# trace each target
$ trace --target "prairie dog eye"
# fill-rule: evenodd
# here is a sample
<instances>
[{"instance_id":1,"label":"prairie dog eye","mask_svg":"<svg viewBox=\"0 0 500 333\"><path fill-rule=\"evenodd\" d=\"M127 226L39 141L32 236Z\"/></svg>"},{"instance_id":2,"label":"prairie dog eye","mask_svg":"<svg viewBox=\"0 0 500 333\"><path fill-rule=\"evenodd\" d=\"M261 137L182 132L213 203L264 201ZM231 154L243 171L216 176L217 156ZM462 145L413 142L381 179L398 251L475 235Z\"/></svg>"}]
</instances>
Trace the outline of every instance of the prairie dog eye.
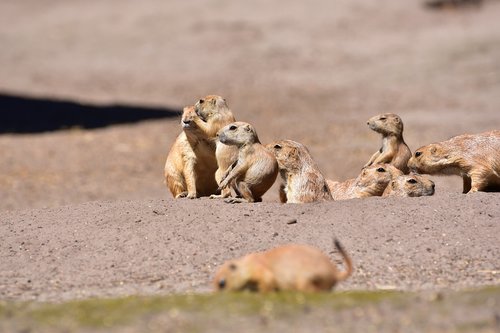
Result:
<instances>
[{"instance_id":1,"label":"prairie dog eye","mask_svg":"<svg viewBox=\"0 0 500 333\"><path fill-rule=\"evenodd\" d=\"M384 168L380 167L375 170L378 172L385 172L386 170Z\"/></svg>"},{"instance_id":2,"label":"prairie dog eye","mask_svg":"<svg viewBox=\"0 0 500 333\"><path fill-rule=\"evenodd\" d=\"M415 152L415 157L417 157L421 156L422 152L417 152L419 151Z\"/></svg>"},{"instance_id":3,"label":"prairie dog eye","mask_svg":"<svg viewBox=\"0 0 500 333\"><path fill-rule=\"evenodd\" d=\"M381 120L385 120L388 118L384 116L379 118Z\"/></svg>"},{"instance_id":4,"label":"prairie dog eye","mask_svg":"<svg viewBox=\"0 0 500 333\"><path fill-rule=\"evenodd\" d=\"M233 125L232 124L229 128L229 130L233 131L237 129L237 126Z\"/></svg>"},{"instance_id":5,"label":"prairie dog eye","mask_svg":"<svg viewBox=\"0 0 500 333\"><path fill-rule=\"evenodd\" d=\"M203 104L205 101L202 99L200 99L199 102L199 104Z\"/></svg>"},{"instance_id":6,"label":"prairie dog eye","mask_svg":"<svg viewBox=\"0 0 500 333\"><path fill-rule=\"evenodd\" d=\"M273 147L276 149L280 149L283 147L281 145L277 144Z\"/></svg>"},{"instance_id":7,"label":"prairie dog eye","mask_svg":"<svg viewBox=\"0 0 500 333\"><path fill-rule=\"evenodd\" d=\"M219 289L224 289L226 285L226 283L225 279L220 279L218 283Z\"/></svg>"},{"instance_id":8,"label":"prairie dog eye","mask_svg":"<svg viewBox=\"0 0 500 333\"><path fill-rule=\"evenodd\" d=\"M414 179L409 179L407 182L412 184L416 184L417 182L418 181Z\"/></svg>"}]
</instances>

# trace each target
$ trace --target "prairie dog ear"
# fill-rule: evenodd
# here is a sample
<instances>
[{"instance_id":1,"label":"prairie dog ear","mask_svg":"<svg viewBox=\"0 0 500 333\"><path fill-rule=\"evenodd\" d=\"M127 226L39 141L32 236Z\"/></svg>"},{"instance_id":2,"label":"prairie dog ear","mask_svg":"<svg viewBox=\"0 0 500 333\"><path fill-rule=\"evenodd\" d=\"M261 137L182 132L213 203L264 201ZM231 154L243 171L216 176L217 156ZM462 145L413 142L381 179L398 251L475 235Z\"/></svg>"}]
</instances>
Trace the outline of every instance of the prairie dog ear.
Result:
<instances>
[{"instance_id":1,"label":"prairie dog ear","mask_svg":"<svg viewBox=\"0 0 500 333\"><path fill-rule=\"evenodd\" d=\"M221 98L216 98L214 101L214 105L220 108L223 107L227 107L227 104L225 99Z\"/></svg>"},{"instance_id":2,"label":"prairie dog ear","mask_svg":"<svg viewBox=\"0 0 500 333\"><path fill-rule=\"evenodd\" d=\"M252 130L251 126L248 124L246 124L244 128L245 128L246 131L251 132Z\"/></svg>"},{"instance_id":3,"label":"prairie dog ear","mask_svg":"<svg viewBox=\"0 0 500 333\"><path fill-rule=\"evenodd\" d=\"M395 118L394 116L394 120L396 123L400 123L401 121L400 117L396 116Z\"/></svg>"},{"instance_id":4,"label":"prairie dog ear","mask_svg":"<svg viewBox=\"0 0 500 333\"><path fill-rule=\"evenodd\" d=\"M434 146L433 145L430 149L430 153L434 155L437 151L437 148Z\"/></svg>"}]
</instances>

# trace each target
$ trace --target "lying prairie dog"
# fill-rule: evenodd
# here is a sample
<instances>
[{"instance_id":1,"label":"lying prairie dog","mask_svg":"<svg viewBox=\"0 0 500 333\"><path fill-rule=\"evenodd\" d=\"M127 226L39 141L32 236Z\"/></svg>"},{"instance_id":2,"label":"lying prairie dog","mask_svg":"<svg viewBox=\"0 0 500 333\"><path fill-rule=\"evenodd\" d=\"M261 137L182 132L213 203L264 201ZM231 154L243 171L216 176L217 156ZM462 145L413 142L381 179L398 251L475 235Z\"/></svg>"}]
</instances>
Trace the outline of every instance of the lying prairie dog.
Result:
<instances>
[{"instance_id":1,"label":"lying prairie dog","mask_svg":"<svg viewBox=\"0 0 500 333\"><path fill-rule=\"evenodd\" d=\"M230 203L241 202L257 202L262 201L262 196L273 184L276 179L278 172L278 165L275 156L261 144L254 128L250 124L243 122L234 122L221 129L218 134L219 141L224 144L238 147L238 160L231 166L226 171L219 185L219 189L222 190L230 184L233 189L240 198L232 198L225 201Z\"/></svg>"},{"instance_id":2,"label":"lying prairie dog","mask_svg":"<svg viewBox=\"0 0 500 333\"><path fill-rule=\"evenodd\" d=\"M290 140L281 140L265 146L273 153L277 160L280 173L283 183L280 189L280 201L283 203L305 203L328 200L333 200L325 178L318 168L307 148L303 145L297 142Z\"/></svg>"},{"instance_id":3,"label":"lying prairie dog","mask_svg":"<svg viewBox=\"0 0 500 333\"><path fill-rule=\"evenodd\" d=\"M402 175L391 181L385 190L382 196L385 197L390 196L411 197L430 196L434 194L435 190L435 186L434 182L425 176L414 173L411 173L407 175Z\"/></svg>"},{"instance_id":4,"label":"lying prairie dog","mask_svg":"<svg viewBox=\"0 0 500 333\"><path fill-rule=\"evenodd\" d=\"M416 150L413 157L408 162L408 167L413 170L419 173L434 175L460 175L463 179L463 193L470 193L478 191L500 191L500 130L494 130L478 134L467 134L456 136L448 140L421 147Z\"/></svg>"},{"instance_id":5,"label":"lying prairie dog","mask_svg":"<svg viewBox=\"0 0 500 333\"><path fill-rule=\"evenodd\" d=\"M376 164L363 168L357 178L347 180L343 182L338 182L330 180L326 180L334 200L344 200L358 198L362 198L374 196L381 196L388 185L390 181L403 174L403 172L397 168L389 164L384 163L382 164Z\"/></svg>"},{"instance_id":6,"label":"lying prairie dog","mask_svg":"<svg viewBox=\"0 0 500 333\"><path fill-rule=\"evenodd\" d=\"M238 259L228 261L222 265L216 274L214 280L215 291L240 291L247 290L257 292L286 291L284 290L308 292L330 291L337 283L346 279L352 274L353 266L351 259L339 242L335 239L335 246L342 256L346 267L346 271L339 271L334 263L323 253L318 249L311 246L293 244L281 246L264 252L252 253Z\"/></svg>"}]
</instances>

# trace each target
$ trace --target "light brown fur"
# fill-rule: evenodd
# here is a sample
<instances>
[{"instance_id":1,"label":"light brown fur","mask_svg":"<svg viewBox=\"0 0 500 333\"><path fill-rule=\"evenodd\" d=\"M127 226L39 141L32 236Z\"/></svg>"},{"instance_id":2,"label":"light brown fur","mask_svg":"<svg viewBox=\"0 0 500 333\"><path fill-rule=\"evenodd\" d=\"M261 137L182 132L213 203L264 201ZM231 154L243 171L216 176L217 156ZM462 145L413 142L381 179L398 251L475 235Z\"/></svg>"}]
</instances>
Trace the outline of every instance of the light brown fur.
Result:
<instances>
[{"instance_id":1,"label":"light brown fur","mask_svg":"<svg viewBox=\"0 0 500 333\"><path fill-rule=\"evenodd\" d=\"M385 197L392 196L407 197L411 197L430 196L434 194L435 190L435 185L433 181L422 175L411 173L408 175L402 175L391 181L385 190L382 196Z\"/></svg>"},{"instance_id":2,"label":"light brown fur","mask_svg":"<svg viewBox=\"0 0 500 333\"><path fill-rule=\"evenodd\" d=\"M215 95L207 95L195 104L195 110L199 118L195 120L197 125L199 127L204 129L209 137L214 139L216 143L215 155L218 167L215 173L215 178L217 183L220 184L225 171L238 159L238 151L237 147L221 144L216 138L218 131L226 125L235 121L235 119L225 100L221 96ZM222 197L230 197L231 191L228 187L222 190L220 195L212 193L211 198Z\"/></svg>"},{"instance_id":3,"label":"light brown fur","mask_svg":"<svg viewBox=\"0 0 500 333\"><path fill-rule=\"evenodd\" d=\"M215 143L207 134L205 130L197 126L194 120L198 118L193 107L184 107L181 123L184 130L178 136L171 148L166 161L164 170L166 183L174 198L186 197L191 199L200 196L204 196L216 193L218 187L214 175L217 168L217 163L215 157Z\"/></svg>"},{"instance_id":4,"label":"light brown fur","mask_svg":"<svg viewBox=\"0 0 500 333\"><path fill-rule=\"evenodd\" d=\"M218 136L221 143L238 147L238 160L226 170L218 187L222 189L231 184L232 188L241 199L228 199L228 202L240 202L244 201L249 202L261 201L262 195L273 185L278 173L278 165L274 155L265 148L259 141L256 131L250 124L243 122L236 122L228 125L220 130Z\"/></svg>"},{"instance_id":5,"label":"light brown fur","mask_svg":"<svg viewBox=\"0 0 500 333\"><path fill-rule=\"evenodd\" d=\"M416 150L414 156L408 161L408 167L420 173L435 175L460 175L463 179L463 193L469 193L479 191L500 191L500 130L495 130L478 134L466 134L457 136L445 141L424 146Z\"/></svg>"},{"instance_id":6,"label":"light brown fur","mask_svg":"<svg viewBox=\"0 0 500 333\"><path fill-rule=\"evenodd\" d=\"M273 153L277 160L281 177L284 182L279 191L281 203L304 203L327 200L331 200L332 198L330 191L325 178L319 170L308 150L305 146L297 142L290 140L284 140L269 144L265 147Z\"/></svg>"},{"instance_id":7,"label":"light brown fur","mask_svg":"<svg viewBox=\"0 0 500 333\"><path fill-rule=\"evenodd\" d=\"M397 114L387 113L371 117L367 123L370 128L376 132L382 134L382 146L379 151L373 154L369 161L366 163L365 167L373 164L382 163L387 163L392 165L399 169L404 173L408 173L407 163L411 156L411 152L409 148L406 144L403 138L403 123L401 119Z\"/></svg>"},{"instance_id":8,"label":"light brown fur","mask_svg":"<svg viewBox=\"0 0 500 333\"><path fill-rule=\"evenodd\" d=\"M346 267L345 271L339 272L335 264L323 253L318 249L310 246L293 244L282 246L263 252L249 254L241 258L224 263L215 275L214 284L215 290L238 291L248 290L258 292L283 291L294 291L309 292L330 291L337 283L346 279L351 275L353 270L352 261L339 242L335 241L336 247L344 259Z\"/></svg>"},{"instance_id":9,"label":"light brown fur","mask_svg":"<svg viewBox=\"0 0 500 333\"><path fill-rule=\"evenodd\" d=\"M338 182L330 180L326 180L334 200L344 200L358 198L362 198L374 196L381 196L391 180L403 174L401 170L389 164L384 163L382 164L376 164L369 166L363 168L357 178L347 180L343 182Z\"/></svg>"}]
</instances>

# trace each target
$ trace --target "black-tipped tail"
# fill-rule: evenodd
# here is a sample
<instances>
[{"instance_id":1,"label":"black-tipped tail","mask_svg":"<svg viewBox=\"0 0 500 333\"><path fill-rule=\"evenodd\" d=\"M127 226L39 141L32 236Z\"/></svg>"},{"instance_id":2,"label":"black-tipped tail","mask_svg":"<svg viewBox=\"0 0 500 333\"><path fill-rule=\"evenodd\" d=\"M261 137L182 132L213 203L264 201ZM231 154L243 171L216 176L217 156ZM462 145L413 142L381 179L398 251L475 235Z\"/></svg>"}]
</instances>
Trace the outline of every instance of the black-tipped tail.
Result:
<instances>
[{"instance_id":1,"label":"black-tipped tail","mask_svg":"<svg viewBox=\"0 0 500 333\"><path fill-rule=\"evenodd\" d=\"M352 274L353 270L352 260L338 240L339 239L334 239L334 244L337 250L339 251L343 258L345 263L346 269L346 270L338 274L338 281L342 281L346 279Z\"/></svg>"}]
</instances>

